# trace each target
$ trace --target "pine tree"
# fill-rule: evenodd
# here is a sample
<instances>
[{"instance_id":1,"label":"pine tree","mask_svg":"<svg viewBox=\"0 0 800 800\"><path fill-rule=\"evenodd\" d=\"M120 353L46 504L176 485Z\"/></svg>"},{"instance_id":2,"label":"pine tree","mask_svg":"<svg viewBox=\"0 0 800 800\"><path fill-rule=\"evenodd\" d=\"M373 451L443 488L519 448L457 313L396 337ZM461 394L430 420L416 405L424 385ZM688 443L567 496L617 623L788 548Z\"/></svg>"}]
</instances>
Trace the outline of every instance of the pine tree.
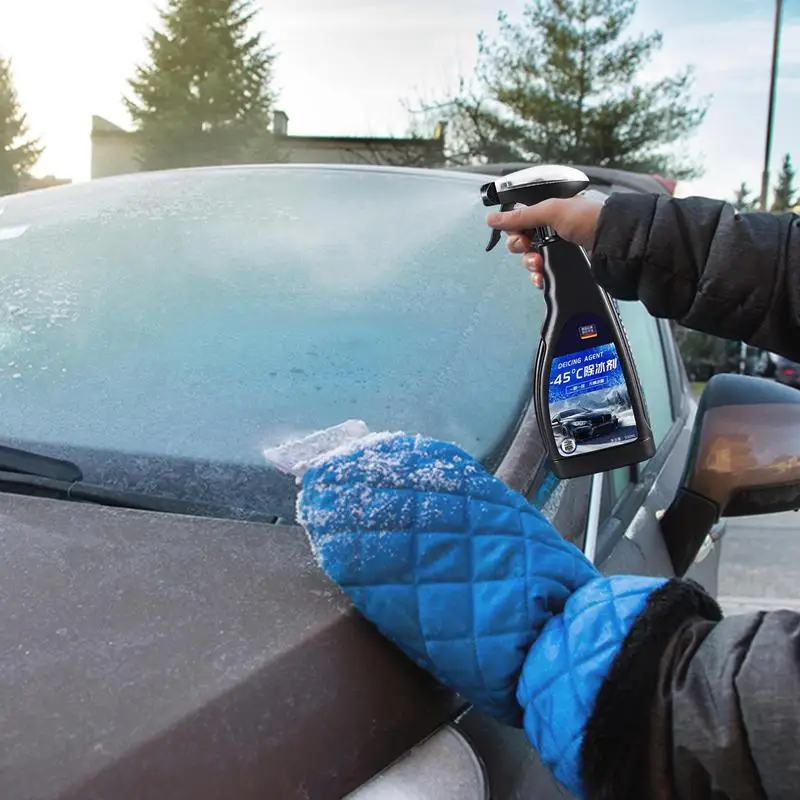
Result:
<instances>
[{"instance_id":1,"label":"pine tree","mask_svg":"<svg viewBox=\"0 0 800 800\"><path fill-rule=\"evenodd\" d=\"M30 137L27 119L21 108L15 88L11 62L0 57L0 195L15 193L20 190L23 182L42 154L43 150L38 141Z\"/></svg>"},{"instance_id":2,"label":"pine tree","mask_svg":"<svg viewBox=\"0 0 800 800\"><path fill-rule=\"evenodd\" d=\"M758 203L758 199L752 196L752 191L749 187L746 182L742 182L734 194L733 204L737 211L744 212L748 212L756 210Z\"/></svg>"},{"instance_id":3,"label":"pine tree","mask_svg":"<svg viewBox=\"0 0 800 800\"><path fill-rule=\"evenodd\" d=\"M153 30L147 41L149 63L136 69L135 76L129 83L135 99L125 98L125 103L135 124L143 169L152 169L274 161L278 152L270 132L270 113L275 98L272 83L275 56L260 34L252 30L257 11L252 0L167 0L166 8L160 12L161 30Z\"/></svg>"},{"instance_id":4,"label":"pine tree","mask_svg":"<svg viewBox=\"0 0 800 800\"><path fill-rule=\"evenodd\" d=\"M641 83L637 77L663 43L661 33L630 37L625 36L636 9L636 0L534 0L525 7L521 21L514 21L504 13L499 14L499 34L494 40L480 34L477 78L472 84L463 81L456 96L436 106L436 114L448 113L453 162L494 161L561 162L598 165L666 175L679 180L700 174L694 166L669 155L667 149L684 139L703 121L708 102L692 100L692 69L651 83Z\"/></svg>"},{"instance_id":5,"label":"pine tree","mask_svg":"<svg viewBox=\"0 0 800 800\"><path fill-rule=\"evenodd\" d=\"M796 174L790 154L787 153L784 157L781 168L774 191L773 202L771 209L774 212L782 212L787 211L794 207L797 201L795 195L796 191L794 185Z\"/></svg>"}]
</instances>

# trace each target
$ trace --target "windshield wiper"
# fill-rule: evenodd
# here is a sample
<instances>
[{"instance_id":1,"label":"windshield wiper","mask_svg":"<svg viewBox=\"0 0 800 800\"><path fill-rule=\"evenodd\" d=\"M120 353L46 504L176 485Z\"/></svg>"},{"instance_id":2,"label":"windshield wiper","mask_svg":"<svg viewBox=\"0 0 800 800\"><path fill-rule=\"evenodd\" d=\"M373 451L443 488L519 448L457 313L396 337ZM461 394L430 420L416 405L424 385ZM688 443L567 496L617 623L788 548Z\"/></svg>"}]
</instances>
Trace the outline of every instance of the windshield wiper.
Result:
<instances>
[{"instance_id":1,"label":"windshield wiper","mask_svg":"<svg viewBox=\"0 0 800 800\"><path fill-rule=\"evenodd\" d=\"M81 477L76 480L56 478L7 469L0 450L0 492L96 504L106 506L164 513L232 519L231 509L191 500L184 500L109 488L83 482L80 469L75 467ZM247 521L275 524L279 519L276 515L247 513ZM65 469L71 462L61 462L57 459L48 459L54 472L58 463Z\"/></svg>"},{"instance_id":2,"label":"windshield wiper","mask_svg":"<svg viewBox=\"0 0 800 800\"><path fill-rule=\"evenodd\" d=\"M42 477L58 481L74 482L83 480L83 473L79 466L69 461L43 455L23 449L0 445L0 472L17 473Z\"/></svg>"}]
</instances>

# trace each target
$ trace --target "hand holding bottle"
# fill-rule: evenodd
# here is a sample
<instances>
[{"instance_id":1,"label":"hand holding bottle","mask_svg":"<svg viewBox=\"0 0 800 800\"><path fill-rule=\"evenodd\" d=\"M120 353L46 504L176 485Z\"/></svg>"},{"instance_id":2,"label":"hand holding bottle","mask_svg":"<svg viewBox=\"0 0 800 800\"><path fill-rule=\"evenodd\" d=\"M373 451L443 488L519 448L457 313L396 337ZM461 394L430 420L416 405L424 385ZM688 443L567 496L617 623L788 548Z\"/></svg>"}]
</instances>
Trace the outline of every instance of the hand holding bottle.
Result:
<instances>
[{"instance_id":1,"label":"hand holding bottle","mask_svg":"<svg viewBox=\"0 0 800 800\"><path fill-rule=\"evenodd\" d=\"M543 260L540 253L531 250L531 241L523 232L541 226L548 225L555 229L561 238L580 245L589 251L594 243L599 219L603 206L601 201L579 196L567 199L550 199L534 205L522 207L506 212L493 212L488 215L487 222L490 227L507 232L508 236L507 246L511 253L523 254L523 264L531 274L531 281L535 287L541 289L543 285Z\"/></svg>"}]
</instances>

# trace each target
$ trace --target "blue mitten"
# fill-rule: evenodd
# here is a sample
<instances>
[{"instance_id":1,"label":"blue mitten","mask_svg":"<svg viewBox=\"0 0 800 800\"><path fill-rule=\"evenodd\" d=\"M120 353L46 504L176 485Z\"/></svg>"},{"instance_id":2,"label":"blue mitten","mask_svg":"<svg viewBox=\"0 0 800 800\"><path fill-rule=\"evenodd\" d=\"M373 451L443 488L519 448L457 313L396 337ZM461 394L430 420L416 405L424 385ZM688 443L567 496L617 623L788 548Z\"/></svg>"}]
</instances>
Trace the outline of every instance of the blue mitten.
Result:
<instances>
[{"instance_id":1,"label":"blue mitten","mask_svg":"<svg viewBox=\"0 0 800 800\"><path fill-rule=\"evenodd\" d=\"M516 697L524 712L524 726L527 737L555 778L577 797L583 797L581 774L581 752L586 724L591 717L599 691L628 634L654 591L665 585L667 579L625 575L596 578L578 589L568 600L562 613L548 622L530 649L524 663Z\"/></svg>"},{"instance_id":2,"label":"blue mitten","mask_svg":"<svg viewBox=\"0 0 800 800\"><path fill-rule=\"evenodd\" d=\"M580 796L580 748L583 731L599 687L625 635L649 594L664 582L635 578L631 584L604 578L576 547L559 536L544 516L518 494L487 473L471 456L453 445L421 437L379 434L315 463L305 473L297 510L322 567L346 592L358 610L419 665L488 714L514 725L524 724L529 739L560 782Z\"/></svg>"}]
</instances>

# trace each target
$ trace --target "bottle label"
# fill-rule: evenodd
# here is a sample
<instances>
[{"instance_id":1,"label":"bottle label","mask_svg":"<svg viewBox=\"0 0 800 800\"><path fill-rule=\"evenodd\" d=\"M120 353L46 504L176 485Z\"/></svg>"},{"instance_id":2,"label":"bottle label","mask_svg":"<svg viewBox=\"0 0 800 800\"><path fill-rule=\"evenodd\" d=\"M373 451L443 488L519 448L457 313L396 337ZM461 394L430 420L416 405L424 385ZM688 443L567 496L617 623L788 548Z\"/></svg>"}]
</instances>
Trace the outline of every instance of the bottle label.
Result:
<instances>
[{"instance_id":1,"label":"bottle label","mask_svg":"<svg viewBox=\"0 0 800 800\"><path fill-rule=\"evenodd\" d=\"M549 416L557 448L563 456L575 456L634 442L639 435L634 412L618 351L606 322L597 315L579 315L570 319L562 330L551 366L549 384Z\"/></svg>"}]
</instances>

